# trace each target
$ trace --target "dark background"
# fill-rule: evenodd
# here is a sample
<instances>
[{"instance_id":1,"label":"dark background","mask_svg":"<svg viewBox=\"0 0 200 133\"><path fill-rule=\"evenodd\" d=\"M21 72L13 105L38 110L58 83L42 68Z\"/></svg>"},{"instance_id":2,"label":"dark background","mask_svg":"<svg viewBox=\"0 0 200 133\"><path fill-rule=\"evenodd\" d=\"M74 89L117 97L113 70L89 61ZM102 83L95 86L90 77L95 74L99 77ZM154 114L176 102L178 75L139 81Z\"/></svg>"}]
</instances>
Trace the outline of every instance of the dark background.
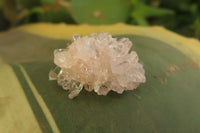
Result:
<instances>
[{"instance_id":1,"label":"dark background","mask_svg":"<svg viewBox=\"0 0 200 133\"><path fill-rule=\"evenodd\" d=\"M4 31L17 26L25 24L43 22L59 23L61 22L69 24L89 24L96 25L105 24L126 23L132 25L151 26L158 25L163 26L169 29L186 36L198 38L200 37L200 0L0 0L0 31Z\"/></svg>"}]
</instances>

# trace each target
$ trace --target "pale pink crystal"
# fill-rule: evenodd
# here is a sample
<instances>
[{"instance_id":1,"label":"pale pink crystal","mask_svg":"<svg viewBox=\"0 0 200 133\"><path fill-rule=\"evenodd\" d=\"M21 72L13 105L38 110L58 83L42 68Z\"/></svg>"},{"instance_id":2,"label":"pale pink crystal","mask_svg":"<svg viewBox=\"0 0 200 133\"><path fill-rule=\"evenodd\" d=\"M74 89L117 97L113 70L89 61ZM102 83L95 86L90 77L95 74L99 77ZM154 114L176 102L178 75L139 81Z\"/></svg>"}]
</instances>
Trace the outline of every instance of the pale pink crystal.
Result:
<instances>
[{"instance_id":1,"label":"pale pink crystal","mask_svg":"<svg viewBox=\"0 0 200 133\"><path fill-rule=\"evenodd\" d=\"M65 49L59 49L54 51L54 62L57 66L61 68L60 72L57 76L58 84L62 86L65 89L70 91L69 98L77 96L84 86L86 90L90 91L94 90L98 95L106 95L111 90L121 94L125 90L132 90L138 87L140 83L144 83L146 80L145 76L145 72L142 65L138 61L138 57L136 52L132 51L128 53L132 46L132 42L127 38L123 38L118 40L107 33L102 32L98 34L93 32L90 36L85 36L81 37L76 34L74 36L74 42ZM53 70L50 73L50 79L52 79Z\"/></svg>"}]
</instances>

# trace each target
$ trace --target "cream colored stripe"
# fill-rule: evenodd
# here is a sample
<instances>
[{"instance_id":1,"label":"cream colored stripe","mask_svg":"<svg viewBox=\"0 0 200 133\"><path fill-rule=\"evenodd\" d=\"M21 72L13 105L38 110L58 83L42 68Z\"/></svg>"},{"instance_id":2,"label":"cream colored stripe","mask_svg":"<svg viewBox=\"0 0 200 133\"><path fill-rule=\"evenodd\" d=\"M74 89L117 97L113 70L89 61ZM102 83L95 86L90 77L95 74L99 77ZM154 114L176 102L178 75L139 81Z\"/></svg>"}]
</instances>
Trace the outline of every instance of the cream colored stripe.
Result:
<instances>
[{"instance_id":1,"label":"cream colored stripe","mask_svg":"<svg viewBox=\"0 0 200 133\"><path fill-rule=\"evenodd\" d=\"M25 77L25 78L31 89L31 90L33 93L36 99L45 115L47 120L49 123L54 133L60 133L60 132L56 124L52 115L44 101L40 95L32 82L30 78L23 67L21 65L17 65L21 68L20 69Z\"/></svg>"},{"instance_id":2,"label":"cream colored stripe","mask_svg":"<svg viewBox=\"0 0 200 133\"><path fill-rule=\"evenodd\" d=\"M10 66L6 64L1 64L0 67L0 133L42 133L42 132L39 125L29 104L25 94L14 72Z\"/></svg>"},{"instance_id":3,"label":"cream colored stripe","mask_svg":"<svg viewBox=\"0 0 200 133\"><path fill-rule=\"evenodd\" d=\"M23 26L18 29L31 33L46 37L57 39L72 39L72 34L77 33L81 35L89 34L93 32L99 32L101 31L108 32L114 35L123 35L128 34L139 35L153 38L159 40L160 40L174 47L195 61L200 65L200 43L198 40L181 36L177 34L158 26L150 27L146 27L129 25L123 24L121 23L113 25L101 25L95 26L89 25L83 24L85 25L69 25L61 23L61 24L40 23L36 24L32 24Z\"/></svg>"}]
</instances>

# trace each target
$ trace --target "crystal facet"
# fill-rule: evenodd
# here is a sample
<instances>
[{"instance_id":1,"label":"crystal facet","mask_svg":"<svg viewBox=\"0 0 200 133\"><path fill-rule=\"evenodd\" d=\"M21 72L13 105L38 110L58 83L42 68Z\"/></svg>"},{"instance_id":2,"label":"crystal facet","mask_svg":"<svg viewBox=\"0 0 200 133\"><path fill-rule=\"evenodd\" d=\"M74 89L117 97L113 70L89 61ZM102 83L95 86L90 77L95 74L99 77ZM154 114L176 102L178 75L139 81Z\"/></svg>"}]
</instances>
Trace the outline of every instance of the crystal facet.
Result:
<instances>
[{"instance_id":1,"label":"crystal facet","mask_svg":"<svg viewBox=\"0 0 200 133\"><path fill-rule=\"evenodd\" d=\"M83 87L88 91L94 90L98 95L106 95L111 90L121 94L125 90L132 90L138 87L140 83L144 83L146 80L145 76L145 72L142 65L138 61L139 59L137 54L134 50L129 53L129 51L132 46L132 42L127 38L123 38L118 40L107 33L102 32L98 33L93 33L89 36L85 36L81 37L76 33L73 37L73 41L71 45L64 49L58 49L54 51L54 62L60 69L58 73L58 68L51 70L49 74L49 80L58 80L58 84L64 89L69 91L69 98L71 99L79 94Z\"/></svg>"}]
</instances>

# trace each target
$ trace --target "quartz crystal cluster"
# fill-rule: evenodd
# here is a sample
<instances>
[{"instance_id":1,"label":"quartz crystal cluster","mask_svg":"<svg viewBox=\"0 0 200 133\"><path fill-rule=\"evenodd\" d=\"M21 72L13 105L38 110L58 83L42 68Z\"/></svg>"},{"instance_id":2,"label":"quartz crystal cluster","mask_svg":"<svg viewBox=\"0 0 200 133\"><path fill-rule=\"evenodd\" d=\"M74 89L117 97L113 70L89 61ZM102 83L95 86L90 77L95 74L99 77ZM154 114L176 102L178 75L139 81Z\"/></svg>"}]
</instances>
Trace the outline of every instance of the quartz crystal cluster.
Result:
<instances>
[{"instance_id":1,"label":"quartz crystal cluster","mask_svg":"<svg viewBox=\"0 0 200 133\"><path fill-rule=\"evenodd\" d=\"M77 34L73 35L74 40L67 48L61 49L56 49L54 52L54 62L57 67L49 72L49 76L50 80L57 80L58 84L62 86L64 89L69 91L69 98L73 98L78 95L83 88L89 91L95 91L99 95L107 95L110 90L114 91L121 94L124 90L132 90L138 87L140 83L144 83L146 79L145 76L145 72L142 65L138 61L138 54L134 51L128 52L132 46L132 42L127 38L123 38L119 40L117 38L113 38L110 34L102 32L99 33L93 33L89 36L85 36L81 37Z\"/></svg>"}]
</instances>

